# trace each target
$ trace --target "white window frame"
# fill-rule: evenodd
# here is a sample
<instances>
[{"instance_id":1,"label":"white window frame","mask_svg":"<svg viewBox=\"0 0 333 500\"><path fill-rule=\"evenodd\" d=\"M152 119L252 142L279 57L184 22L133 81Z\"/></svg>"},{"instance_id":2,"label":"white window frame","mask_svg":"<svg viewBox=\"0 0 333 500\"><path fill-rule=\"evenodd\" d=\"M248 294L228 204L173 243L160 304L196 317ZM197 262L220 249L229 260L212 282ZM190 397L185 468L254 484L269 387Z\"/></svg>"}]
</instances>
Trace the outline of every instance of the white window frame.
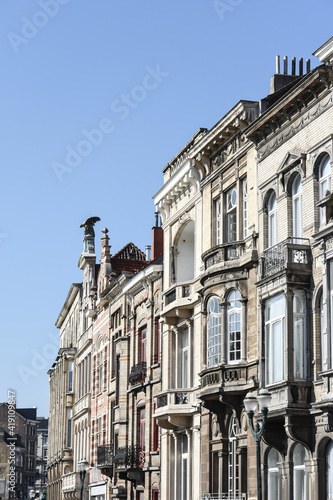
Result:
<instances>
[{"instance_id":1,"label":"white window frame","mask_svg":"<svg viewBox=\"0 0 333 500\"><path fill-rule=\"evenodd\" d=\"M294 358L294 378L297 380L304 380L306 376L306 311L305 296L304 292L300 291L296 291L293 298L293 336ZM301 304L301 311L296 311L297 304Z\"/></svg>"},{"instance_id":2,"label":"white window frame","mask_svg":"<svg viewBox=\"0 0 333 500\"><path fill-rule=\"evenodd\" d=\"M219 197L214 200L214 208L215 228L214 227L215 233L214 237L215 241L215 245L219 245L222 243L221 232L222 211L221 210L221 198Z\"/></svg>"},{"instance_id":3,"label":"white window frame","mask_svg":"<svg viewBox=\"0 0 333 500\"><path fill-rule=\"evenodd\" d=\"M277 451L275 448L271 448L268 453L267 458L267 500L280 500L280 481L278 463L279 456ZM273 478L275 483L277 478L277 491L271 491L272 481ZM270 459L274 452L276 455L277 459L273 467L273 464L270 464Z\"/></svg>"},{"instance_id":4,"label":"white window frame","mask_svg":"<svg viewBox=\"0 0 333 500\"><path fill-rule=\"evenodd\" d=\"M278 294L266 301L265 306L265 329L266 351L266 384L269 385L282 381L284 378L284 370L285 362L284 358L285 354L284 352L285 344L285 299L284 294ZM269 310L274 304L278 304L278 307L283 308L280 312L270 319L268 314ZM281 341L281 345L278 350L276 347L277 343L275 337L278 335ZM277 358L277 354L280 354L280 358ZM281 300L282 304L277 303ZM278 327L280 331L277 330Z\"/></svg>"},{"instance_id":5,"label":"white window frame","mask_svg":"<svg viewBox=\"0 0 333 500\"><path fill-rule=\"evenodd\" d=\"M321 200L326 197L326 193L327 191L331 192L331 173L330 156L326 153L322 158L319 165L318 170L318 188L319 194L318 198ZM326 207L320 207L319 212L319 224L322 228L326 223Z\"/></svg>"},{"instance_id":6,"label":"white window frame","mask_svg":"<svg viewBox=\"0 0 333 500\"><path fill-rule=\"evenodd\" d=\"M248 208L247 181L247 177L245 177L242 181L242 209L243 237L244 240L247 237L248 233Z\"/></svg>"},{"instance_id":7,"label":"white window frame","mask_svg":"<svg viewBox=\"0 0 333 500\"><path fill-rule=\"evenodd\" d=\"M268 199L267 206L267 247L269 248L277 244L277 208L276 195L275 191L272 191Z\"/></svg>"},{"instance_id":8,"label":"white window frame","mask_svg":"<svg viewBox=\"0 0 333 500\"><path fill-rule=\"evenodd\" d=\"M189 500L189 460L189 439L186 433L181 434L181 438L180 442L181 450L180 459L181 457L180 472L181 477L180 486L181 491L180 500ZM186 441L186 448L184 445Z\"/></svg>"},{"instance_id":9,"label":"white window frame","mask_svg":"<svg viewBox=\"0 0 333 500\"><path fill-rule=\"evenodd\" d=\"M295 447L293 451L293 500L307 500L308 497L307 494L306 471L305 466L305 456L306 458L305 448L302 444L298 443ZM301 449L302 455L302 463L295 463L297 458L296 453L300 451Z\"/></svg>"},{"instance_id":10,"label":"white window frame","mask_svg":"<svg viewBox=\"0 0 333 500\"><path fill-rule=\"evenodd\" d=\"M234 185L226 193L226 232L225 230L226 236L226 242L230 243L236 241L237 241L237 229L238 225L237 220L237 187L238 186Z\"/></svg>"},{"instance_id":11,"label":"white window frame","mask_svg":"<svg viewBox=\"0 0 333 500\"><path fill-rule=\"evenodd\" d=\"M241 360L242 344L241 346L242 334L242 312L240 298L241 300L241 295L239 291L234 289L228 293L227 304L227 328L228 350L228 363L233 364L237 363Z\"/></svg>"},{"instance_id":12,"label":"white window frame","mask_svg":"<svg viewBox=\"0 0 333 500\"><path fill-rule=\"evenodd\" d=\"M222 346L222 342L221 341L222 337L221 312L221 307L220 300L217 296L213 296L209 298L207 305L207 367L209 367L221 364L222 356L221 350Z\"/></svg>"},{"instance_id":13,"label":"white window frame","mask_svg":"<svg viewBox=\"0 0 333 500\"><path fill-rule=\"evenodd\" d=\"M237 444L237 436L239 431L236 418L232 416L229 427L228 444L228 490L229 498L233 498L235 496L239 497L240 477L240 472L239 455L237 452L238 445Z\"/></svg>"},{"instance_id":14,"label":"white window frame","mask_svg":"<svg viewBox=\"0 0 333 500\"><path fill-rule=\"evenodd\" d=\"M302 243L299 240L303 238L303 231L302 208L302 190L301 175L297 174L294 179L292 183L292 235L295 240L296 245Z\"/></svg>"},{"instance_id":15,"label":"white window frame","mask_svg":"<svg viewBox=\"0 0 333 500\"><path fill-rule=\"evenodd\" d=\"M180 340L180 350L181 348L180 357L180 388L186 388L190 387L190 378L189 374L190 358L190 350L189 345L190 347L189 337L190 333L188 327L184 327L181 329Z\"/></svg>"}]
</instances>

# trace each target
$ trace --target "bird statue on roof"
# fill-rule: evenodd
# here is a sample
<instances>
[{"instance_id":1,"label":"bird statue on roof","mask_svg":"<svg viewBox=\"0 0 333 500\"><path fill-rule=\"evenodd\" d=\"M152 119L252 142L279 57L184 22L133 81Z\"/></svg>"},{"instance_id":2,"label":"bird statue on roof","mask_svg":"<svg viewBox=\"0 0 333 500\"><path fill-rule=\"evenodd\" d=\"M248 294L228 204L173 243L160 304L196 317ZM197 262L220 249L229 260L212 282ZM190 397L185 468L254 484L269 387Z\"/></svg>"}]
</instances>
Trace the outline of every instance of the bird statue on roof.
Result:
<instances>
[{"instance_id":1,"label":"bird statue on roof","mask_svg":"<svg viewBox=\"0 0 333 500\"><path fill-rule=\"evenodd\" d=\"M80 225L80 228L84 227L85 228L84 235L86 236L90 236L94 237L95 236L94 229L94 227L93 229L95 223L101 220L99 217L89 217L85 222Z\"/></svg>"}]
</instances>

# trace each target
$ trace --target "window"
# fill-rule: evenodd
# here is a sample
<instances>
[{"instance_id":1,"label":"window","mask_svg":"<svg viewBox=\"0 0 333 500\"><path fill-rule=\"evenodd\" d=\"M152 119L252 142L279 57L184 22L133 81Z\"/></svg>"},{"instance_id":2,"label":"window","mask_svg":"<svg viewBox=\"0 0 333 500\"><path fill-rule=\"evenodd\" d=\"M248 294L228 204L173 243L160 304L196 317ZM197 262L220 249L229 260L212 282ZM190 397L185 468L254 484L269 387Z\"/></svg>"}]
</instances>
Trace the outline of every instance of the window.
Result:
<instances>
[{"instance_id":1,"label":"window","mask_svg":"<svg viewBox=\"0 0 333 500\"><path fill-rule=\"evenodd\" d=\"M146 327L140 330L140 354L141 362L146 362L147 360L147 329Z\"/></svg>"},{"instance_id":2,"label":"window","mask_svg":"<svg viewBox=\"0 0 333 500\"><path fill-rule=\"evenodd\" d=\"M186 434L182 434L181 437L181 485L180 483L181 489L181 500L188 500L188 487L187 483L188 479L188 437Z\"/></svg>"},{"instance_id":3,"label":"window","mask_svg":"<svg viewBox=\"0 0 333 500\"><path fill-rule=\"evenodd\" d=\"M295 293L293 300L293 313L294 355L294 375L295 379L305 379L305 366L306 368L305 359L305 312L304 293L299 291Z\"/></svg>"},{"instance_id":4,"label":"window","mask_svg":"<svg viewBox=\"0 0 333 500\"><path fill-rule=\"evenodd\" d=\"M232 417L229 428L228 456L228 489L229 497L232 498L239 494L239 456L237 453L237 439L238 429L236 417Z\"/></svg>"},{"instance_id":5,"label":"window","mask_svg":"<svg viewBox=\"0 0 333 500\"><path fill-rule=\"evenodd\" d=\"M227 314L228 330L228 362L231 363L239 361L241 358L241 304L240 300L241 296L238 290L234 290L229 293L228 298Z\"/></svg>"},{"instance_id":6,"label":"window","mask_svg":"<svg viewBox=\"0 0 333 500\"><path fill-rule=\"evenodd\" d=\"M145 408L140 408L138 412L138 427L139 425L138 432L138 444L143 452L145 449L145 429L146 425L145 412Z\"/></svg>"},{"instance_id":7,"label":"window","mask_svg":"<svg viewBox=\"0 0 333 500\"><path fill-rule=\"evenodd\" d=\"M73 376L74 362L73 360L69 360L68 363L68 392L72 392L73 390Z\"/></svg>"},{"instance_id":8,"label":"window","mask_svg":"<svg viewBox=\"0 0 333 500\"><path fill-rule=\"evenodd\" d=\"M303 237L303 233L302 210L302 192L301 177L298 173L292 184L292 233L294 240L295 238L295 243L302 243L298 239Z\"/></svg>"},{"instance_id":9,"label":"window","mask_svg":"<svg viewBox=\"0 0 333 500\"><path fill-rule=\"evenodd\" d=\"M153 490L152 493L152 500L159 500L159 491L157 490Z\"/></svg>"},{"instance_id":10,"label":"window","mask_svg":"<svg viewBox=\"0 0 333 500\"><path fill-rule=\"evenodd\" d=\"M102 392L103 388L103 351L100 351L98 355L98 364L99 362L98 371L98 391L99 393Z\"/></svg>"},{"instance_id":11,"label":"window","mask_svg":"<svg viewBox=\"0 0 333 500\"><path fill-rule=\"evenodd\" d=\"M293 474L294 486L293 484L294 493L293 500L307 500L306 482L305 459L305 449L303 445L297 444L294 450L293 456L293 460L294 466Z\"/></svg>"},{"instance_id":12,"label":"window","mask_svg":"<svg viewBox=\"0 0 333 500\"><path fill-rule=\"evenodd\" d=\"M72 442L72 408L67 408L67 435L66 446L69 448L71 448Z\"/></svg>"},{"instance_id":13,"label":"window","mask_svg":"<svg viewBox=\"0 0 333 500\"><path fill-rule=\"evenodd\" d=\"M159 429L156 418L153 418L153 443L152 451L156 451L158 450L159 442ZM154 403L154 408L153 412L155 413L156 408Z\"/></svg>"},{"instance_id":14,"label":"window","mask_svg":"<svg viewBox=\"0 0 333 500\"><path fill-rule=\"evenodd\" d=\"M181 334L181 384L180 388L185 388L189 387L189 332L187 327L182 329Z\"/></svg>"},{"instance_id":15,"label":"window","mask_svg":"<svg viewBox=\"0 0 333 500\"><path fill-rule=\"evenodd\" d=\"M192 280L194 278L195 262L194 248L195 246L195 226L194 221L189 221L182 230L178 238L177 248L175 248L176 262L177 282L184 282Z\"/></svg>"},{"instance_id":16,"label":"window","mask_svg":"<svg viewBox=\"0 0 333 500\"><path fill-rule=\"evenodd\" d=\"M159 318L156 318L154 324L154 352L153 363L156 364L160 362L160 323Z\"/></svg>"},{"instance_id":17,"label":"window","mask_svg":"<svg viewBox=\"0 0 333 500\"><path fill-rule=\"evenodd\" d=\"M232 242L237 240L237 193L236 186L232 187L226 194L226 242Z\"/></svg>"},{"instance_id":18,"label":"window","mask_svg":"<svg viewBox=\"0 0 333 500\"><path fill-rule=\"evenodd\" d=\"M325 155L322 159L319 165L318 173L319 191L319 200L321 200L327 196L327 194L331 192L331 172L330 159L329 155ZM326 224L326 207L320 207L319 217L320 227Z\"/></svg>"},{"instance_id":19,"label":"window","mask_svg":"<svg viewBox=\"0 0 333 500\"><path fill-rule=\"evenodd\" d=\"M280 498L279 476L278 463L279 458L277 450L273 448L269 451L268 455L267 466L268 464L267 473L267 500L279 500Z\"/></svg>"},{"instance_id":20,"label":"window","mask_svg":"<svg viewBox=\"0 0 333 500\"><path fill-rule=\"evenodd\" d=\"M266 379L268 384L270 384L283 380L284 374L284 342L285 320L285 300L283 294L280 294L266 301L265 308L266 347Z\"/></svg>"},{"instance_id":21,"label":"window","mask_svg":"<svg viewBox=\"0 0 333 500\"><path fill-rule=\"evenodd\" d=\"M277 213L276 200L276 196L275 192L272 192L268 200L267 207L267 246L269 247L274 246L277 242Z\"/></svg>"},{"instance_id":22,"label":"window","mask_svg":"<svg viewBox=\"0 0 333 500\"><path fill-rule=\"evenodd\" d=\"M222 199L218 198L214 201L214 206L215 226L214 230L215 238L215 245L220 245L222 241L221 240L221 200Z\"/></svg>"},{"instance_id":23,"label":"window","mask_svg":"<svg viewBox=\"0 0 333 500\"><path fill-rule=\"evenodd\" d=\"M207 365L208 367L216 365L221 363L221 307L219 298L215 296L210 298L207 305L207 311L208 315L207 320Z\"/></svg>"},{"instance_id":24,"label":"window","mask_svg":"<svg viewBox=\"0 0 333 500\"><path fill-rule=\"evenodd\" d=\"M120 355L117 355L116 358L116 385L115 404L118 405L119 405L119 395L120 377Z\"/></svg>"},{"instance_id":25,"label":"window","mask_svg":"<svg viewBox=\"0 0 333 500\"><path fill-rule=\"evenodd\" d=\"M326 468L327 482L326 480L327 488L327 499L329 500L333 499L333 442L331 441L327 448L326 463Z\"/></svg>"},{"instance_id":26,"label":"window","mask_svg":"<svg viewBox=\"0 0 333 500\"><path fill-rule=\"evenodd\" d=\"M243 202L242 209L243 230L243 238L244 240L247 236L248 224L248 216L247 195L247 178L244 178L242 182L242 191L243 197L242 204Z\"/></svg>"}]
</instances>

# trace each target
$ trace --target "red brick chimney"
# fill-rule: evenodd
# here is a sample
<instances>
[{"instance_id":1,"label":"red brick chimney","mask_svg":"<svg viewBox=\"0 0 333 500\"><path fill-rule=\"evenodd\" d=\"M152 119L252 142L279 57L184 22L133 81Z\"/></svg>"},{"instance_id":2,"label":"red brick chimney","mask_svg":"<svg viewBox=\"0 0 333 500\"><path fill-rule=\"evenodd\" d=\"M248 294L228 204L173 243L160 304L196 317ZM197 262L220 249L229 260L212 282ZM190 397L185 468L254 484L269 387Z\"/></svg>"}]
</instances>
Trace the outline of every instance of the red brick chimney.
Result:
<instances>
[{"instance_id":1,"label":"red brick chimney","mask_svg":"<svg viewBox=\"0 0 333 500\"><path fill-rule=\"evenodd\" d=\"M151 259L153 260L157 258L159 256L163 254L163 230L159 225L159 217L157 212L155 212L155 225L152 229L152 250Z\"/></svg>"}]
</instances>

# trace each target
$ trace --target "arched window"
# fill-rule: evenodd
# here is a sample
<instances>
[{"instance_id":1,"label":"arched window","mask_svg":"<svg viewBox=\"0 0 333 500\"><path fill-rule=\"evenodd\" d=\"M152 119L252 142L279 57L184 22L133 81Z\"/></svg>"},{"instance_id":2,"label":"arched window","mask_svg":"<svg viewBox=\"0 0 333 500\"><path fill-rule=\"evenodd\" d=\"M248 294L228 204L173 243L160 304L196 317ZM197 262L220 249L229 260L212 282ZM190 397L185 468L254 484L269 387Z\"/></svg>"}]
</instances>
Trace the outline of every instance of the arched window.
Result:
<instances>
[{"instance_id":1,"label":"arched window","mask_svg":"<svg viewBox=\"0 0 333 500\"><path fill-rule=\"evenodd\" d=\"M233 498L239 495L239 487L240 483L239 478L239 455L237 452L237 443L238 427L236 418L232 416L230 423L229 429L228 456L228 488L229 498Z\"/></svg>"},{"instance_id":2,"label":"arched window","mask_svg":"<svg viewBox=\"0 0 333 500\"><path fill-rule=\"evenodd\" d=\"M209 299L207 306L208 317L207 318L207 365L208 367L216 365L221 363L221 308L220 301L218 297L214 296Z\"/></svg>"},{"instance_id":3,"label":"arched window","mask_svg":"<svg viewBox=\"0 0 333 500\"><path fill-rule=\"evenodd\" d=\"M305 450L304 446L299 443L294 449L293 458L293 483L294 481L293 487L294 493L293 500L306 500L307 498L306 478L305 463Z\"/></svg>"},{"instance_id":4,"label":"arched window","mask_svg":"<svg viewBox=\"0 0 333 500\"><path fill-rule=\"evenodd\" d=\"M327 482L326 480L327 488L327 499L331 500L332 498L333 500L333 442L331 441L328 446L327 448L326 457L326 468Z\"/></svg>"},{"instance_id":5,"label":"arched window","mask_svg":"<svg viewBox=\"0 0 333 500\"><path fill-rule=\"evenodd\" d=\"M272 192L268 200L267 207L267 246L269 247L274 246L277 242L277 213L276 200L276 196L275 192Z\"/></svg>"},{"instance_id":6,"label":"arched window","mask_svg":"<svg viewBox=\"0 0 333 500\"><path fill-rule=\"evenodd\" d=\"M294 330L293 334L294 340L294 375L295 379L304 379L306 375L305 348L306 329L305 326L305 302L304 293L300 291L297 291L294 296L293 301L293 322Z\"/></svg>"},{"instance_id":7,"label":"arched window","mask_svg":"<svg viewBox=\"0 0 333 500\"><path fill-rule=\"evenodd\" d=\"M233 363L239 361L241 358L241 301L240 303L241 295L238 290L232 290L228 295L227 318L228 344L228 362Z\"/></svg>"},{"instance_id":8,"label":"arched window","mask_svg":"<svg viewBox=\"0 0 333 500\"><path fill-rule=\"evenodd\" d=\"M326 197L327 193L331 191L331 174L330 157L326 154L322 159L319 165L318 173L319 193L319 201ZM319 213L319 218L320 226L326 225L326 208L321 206Z\"/></svg>"},{"instance_id":9,"label":"arched window","mask_svg":"<svg viewBox=\"0 0 333 500\"><path fill-rule=\"evenodd\" d=\"M267 500L280 500L279 474L278 466L279 456L277 450L273 448L268 452L267 463Z\"/></svg>"},{"instance_id":10,"label":"arched window","mask_svg":"<svg viewBox=\"0 0 333 500\"><path fill-rule=\"evenodd\" d=\"M296 240L301 237L302 239L303 235L302 208L302 192L301 177L298 173L292 184L292 234L295 239L295 243L302 243Z\"/></svg>"},{"instance_id":11,"label":"arched window","mask_svg":"<svg viewBox=\"0 0 333 500\"><path fill-rule=\"evenodd\" d=\"M178 282L191 281L194 277L194 236L195 228L194 221L189 221L183 229L178 239L177 250L176 273Z\"/></svg>"}]
</instances>

